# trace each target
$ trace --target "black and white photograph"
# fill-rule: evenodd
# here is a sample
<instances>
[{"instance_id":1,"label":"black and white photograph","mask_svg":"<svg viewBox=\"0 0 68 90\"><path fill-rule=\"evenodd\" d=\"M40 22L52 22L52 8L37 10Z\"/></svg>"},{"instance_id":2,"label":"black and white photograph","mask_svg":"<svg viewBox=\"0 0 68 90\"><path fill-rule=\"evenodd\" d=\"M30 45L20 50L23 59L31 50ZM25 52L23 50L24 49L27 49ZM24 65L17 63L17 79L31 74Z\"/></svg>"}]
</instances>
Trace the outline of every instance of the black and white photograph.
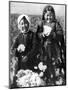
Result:
<instances>
[{"instance_id":1,"label":"black and white photograph","mask_svg":"<svg viewBox=\"0 0 68 90\"><path fill-rule=\"evenodd\" d=\"M9 1L9 88L13 89L16 88L28 88L41 87L62 86L66 85L66 4L49 3L33 2L14 1Z\"/></svg>"}]
</instances>

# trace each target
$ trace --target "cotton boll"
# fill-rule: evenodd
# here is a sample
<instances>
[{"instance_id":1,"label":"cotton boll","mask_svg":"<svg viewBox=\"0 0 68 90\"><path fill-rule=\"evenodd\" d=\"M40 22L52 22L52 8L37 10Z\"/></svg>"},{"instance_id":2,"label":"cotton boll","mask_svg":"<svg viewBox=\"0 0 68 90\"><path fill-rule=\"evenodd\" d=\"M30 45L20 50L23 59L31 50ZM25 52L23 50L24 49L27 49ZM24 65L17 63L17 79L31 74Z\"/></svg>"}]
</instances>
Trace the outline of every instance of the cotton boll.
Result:
<instances>
[{"instance_id":1,"label":"cotton boll","mask_svg":"<svg viewBox=\"0 0 68 90\"><path fill-rule=\"evenodd\" d=\"M32 79L33 77L35 78L31 81L33 81L32 84L33 82L35 86L40 86L41 84L41 79L37 73L35 73L32 75Z\"/></svg>"},{"instance_id":2,"label":"cotton boll","mask_svg":"<svg viewBox=\"0 0 68 90\"><path fill-rule=\"evenodd\" d=\"M23 51L24 52L25 51L25 47L24 44L20 44L17 49L18 51L22 52Z\"/></svg>"},{"instance_id":3,"label":"cotton boll","mask_svg":"<svg viewBox=\"0 0 68 90\"><path fill-rule=\"evenodd\" d=\"M24 75L26 76L22 76L20 79L19 77L17 81L16 81L18 86L26 87L29 86L29 79L30 75Z\"/></svg>"},{"instance_id":4,"label":"cotton boll","mask_svg":"<svg viewBox=\"0 0 68 90\"><path fill-rule=\"evenodd\" d=\"M25 75L26 74L28 74L32 73L32 71L28 69L26 70L24 70Z\"/></svg>"},{"instance_id":5,"label":"cotton boll","mask_svg":"<svg viewBox=\"0 0 68 90\"><path fill-rule=\"evenodd\" d=\"M65 74L63 67L61 71L64 76L64 72Z\"/></svg>"},{"instance_id":6,"label":"cotton boll","mask_svg":"<svg viewBox=\"0 0 68 90\"><path fill-rule=\"evenodd\" d=\"M41 61L38 65L38 67L41 71L45 72L45 71L47 68L47 66L42 64L44 63L42 62Z\"/></svg>"},{"instance_id":7,"label":"cotton boll","mask_svg":"<svg viewBox=\"0 0 68 90\"><path fill-rule=\"evenodd\" d=\"M19 73L24 73L26 75L23 76L22 74L20 78L19 76L16 81L19 88L20 87L26 87L39 86L41 85L41 79L38 74L39 73L31 72L33 71L26 69L28 70L21 70L17 73L21 74Z\"/></svg>"},{"instance_id":8,"label":"cotton boll","mask_svg":"<svg viewBox=\"0 0 68 90\"><path fill-rule=\"evenodd\" d=\"M61 74L59 73L60 69L58 67L55 71L57 77L58 76Z\"/></svg>"},{"instance_id":9,"label":"cotton boll","mask_svg":"<svg viewBox=\"0 0 68 90\"><path fill-rule=\"evenodd\" d=\"M45 25L43 28L44 28L44 30L42 34L48 36L50 33L52 29L50 26Z\"/></svg>"},{"instance_id":10,"label":"cotton boll","mask_svg":"<svg viewBox=\"0 0 68 90\"><path fill-rule=\"evenodd\" d=\"M58 81L56 81L56 85L62 85L63 83L63 79L60 77Z\"/></svg>"},{"instance_id":11,"label":"cotton boll","mask_svg":"<svg viewBox=\"0 0 68 90\"><path fill-rule=\"evenodd\" d=\"M36 77L38 77L38 74L37 73L33 73L31 77L31 80L35 82Z\"/></svg>"},{"instance_id":12,"label":"cotton boll","mask_svg":"<svg viewBox=\"0 0 68 90\"><path fill-rule=\"evenodd\" d=\"M39 86L41 85L41 78L38 77L36 78L37 86Z\"/></svg>"},{"instance_id":13,"label":"cotton boll","mask_svg":"<svg viewBox=\"0 0 68 90\"><path fill-rule=\"evenodd\" d=\"M44 73L43 75L43 72L40 72L39 77L43 77Z\"/></svg>"},{"instance_id":14,"label":"cotton boll","mask_svg":"<svg viewBox=\"0 0 68 90\"><path fill-rule=\"evenodd\" d=\"M34 69L38 69L38 67L36 66L34 66Z\"/></svg>"},{"instance_id":15,"label":"cotton boll","mask_svg":"<svg viewBox=\"0 0 68 90\"><path fill-rule=\"evenodd\" d=\"M35 86L35 82L36 84L35 80L36 81L35 77L36 79L35 74L33 74L30 79L31 86Z\"/></svg>"},{"instance_id":16,"label":"cotton boll","mask_svg":"<svg viewBox=\"0 0 68 90\"><path fill-rule=\"evenodd\" d=\"M17 78L19 78L25 75L25 74L24 70L19 70L17 74L16 73Z\"/></svg>"},{"instance_id":17,"label":"cotton boll","mask_svg":"<svg viewBox=\"0 0 68 90\"><path fill-rule=\"evenodd\" d=\"M43 67L43 71L44 73L47 68L47 66L45 64Z\"/></svg>"},{"instance_id":18,"label":"cotton boll","mask_svg":"<svg viewBox=\"0 0 68 90\"><path fill-rule=\"evenodd\" d=\"M42 72L43 68L43 62L41 62L38 64L38 67Z\"/></svg>"}]
</instances>

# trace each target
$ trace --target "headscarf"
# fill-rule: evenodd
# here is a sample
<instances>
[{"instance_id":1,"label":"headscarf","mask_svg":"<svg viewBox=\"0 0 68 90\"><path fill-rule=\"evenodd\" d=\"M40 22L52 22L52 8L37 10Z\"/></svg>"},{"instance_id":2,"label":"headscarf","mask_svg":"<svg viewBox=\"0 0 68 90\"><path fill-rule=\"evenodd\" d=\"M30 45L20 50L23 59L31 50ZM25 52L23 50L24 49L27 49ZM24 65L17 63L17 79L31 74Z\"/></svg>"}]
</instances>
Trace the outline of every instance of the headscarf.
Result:
<instances>
[{"instance_id":1,"label":"headscarf","mask_svg":"<svg viewBox=\"0 0 68 90\"><path fill-rule=\"evenodd\" d=\"M27 15L23 14L19 16L17 20L19 30L20 28L20 24L19 24L23 17L25 17L30 25L30 19Z\"/></svg>"}]
</instances>

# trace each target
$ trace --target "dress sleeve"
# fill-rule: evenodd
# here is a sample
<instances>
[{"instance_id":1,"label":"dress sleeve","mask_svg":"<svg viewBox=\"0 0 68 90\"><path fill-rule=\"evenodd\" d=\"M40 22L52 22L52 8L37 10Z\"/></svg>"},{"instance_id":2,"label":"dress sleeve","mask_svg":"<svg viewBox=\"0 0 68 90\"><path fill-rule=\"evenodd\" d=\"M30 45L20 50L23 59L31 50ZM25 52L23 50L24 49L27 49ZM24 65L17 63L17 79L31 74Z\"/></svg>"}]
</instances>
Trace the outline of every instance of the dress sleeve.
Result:
<instances>
[{"instance_id":1,"label":"dress sleeve","mask_svg":"<svg viewBox=\"0 0 68 90\"><path fill-rule=\"evenodd\" d=\"M16 49L18 46L18 41L19 35L15 40L12 46L12 50Z\"/></svg>"},{"instance_id":2,"label":"dress sleeve","mask_svg":"<svg viewBox=\"0 0 68 90\"><path fill-rule=\"evenodd\" d=\"M43 32L43 22L39 22L39 24L37 26L37 33L39 33Z\"/></svg>"},{"instance_id":3,"label":"dress sleeve","mask_svg":"<svg viewBox=\"0 0 68 90\"><path fill-rule=\"evenodd\" d=\"M61 42L62 43L64 43L64 36L62 28L60 24L58 22L56 25L56 36L57 40Z\"/></svg>"},{"instance_id":4,"label":"dress sleeve","mask_svg":"<svg viewBox=\"0 0 68 90\"><path fill-rule=\"evenodd\" d=\"M64 37L63 30L60 24L58 22L56 25L56 40L60 47L64 49L65 49L65 42Z\"/></svg>"}]
</instances>

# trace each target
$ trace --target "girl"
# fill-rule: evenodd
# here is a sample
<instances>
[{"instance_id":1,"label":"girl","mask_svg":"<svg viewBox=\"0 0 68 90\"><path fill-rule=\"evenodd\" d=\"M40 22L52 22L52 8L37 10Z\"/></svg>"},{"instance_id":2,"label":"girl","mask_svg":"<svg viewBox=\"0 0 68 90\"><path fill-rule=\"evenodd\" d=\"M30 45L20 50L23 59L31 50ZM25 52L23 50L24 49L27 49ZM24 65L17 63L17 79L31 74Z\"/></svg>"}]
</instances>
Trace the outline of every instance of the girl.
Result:
<instances>
[{"instance_id":1,"label":"girl","mask_svg":"<svg viewBox=\"0 0 68 90\"><path fill-rule=\"evenodd\" d=\"M37 44L35 37L36 39L36 37L35 33L29 30L29 26L30 22L29 17L26 15L20 15L18 18L18 28L20 31L20 32L16 39L14 44L13 45L12 50L16 51L15 52L15 55L18 59L18 67L17 71L21 69L33 69L34 63L35 62L34 57L36 55L37 51L37 49L34 49L37 47L36 42Z\"/></svg>"},{"instance_id":2,"label":"girl","mask_svg":"<svg viewBox=\"0 0 68 90\"><path fill-rule=\"evenodd\" d=\"M39 37L42 44L42 49L41 58L42 56L41 60L46 64L47 64L47 70L45 72L45 76L47 77L47 81L49 81L49 82L53 80L54 85L55 83L55 67L59 67L62 68L62 66L65 70L65 58L62 58L62 53L64 57L65 51L65 49L64 38L62 29L59 23L57 22L54 9L52 6L48 5L44 8L42 17L42 21L38 26L37 31L38 37Z\"/></svg>"},{"instance_id":3,"label":"girl","mask_svg":"<svg viewBox=\"0 0 68 90\"><path fill-rule=\"evenodd\" d=\"M16 68L14 69L16 70L15 73L16 75L18 71L22 69L27 70L25 69L29 69L33 71L38 71L34 69L34 66L37 66L38 61L37 60L36 56L38 52L38 42L37 41L39 40L36 39L36 35L33 31L32 32L29 28L30 21L28 16L26 15L20 15L18 18L18 28L20 31L20 32L16 39L15 38L15 42L13 44L12 49L15 53L15 57L19 58L18 59L18 63L16 64L18 64ZM15 75L14 80L12 86L11 85L12 88L17 87L16 82L16 77Z\"/></svg>"}]
</instances>

